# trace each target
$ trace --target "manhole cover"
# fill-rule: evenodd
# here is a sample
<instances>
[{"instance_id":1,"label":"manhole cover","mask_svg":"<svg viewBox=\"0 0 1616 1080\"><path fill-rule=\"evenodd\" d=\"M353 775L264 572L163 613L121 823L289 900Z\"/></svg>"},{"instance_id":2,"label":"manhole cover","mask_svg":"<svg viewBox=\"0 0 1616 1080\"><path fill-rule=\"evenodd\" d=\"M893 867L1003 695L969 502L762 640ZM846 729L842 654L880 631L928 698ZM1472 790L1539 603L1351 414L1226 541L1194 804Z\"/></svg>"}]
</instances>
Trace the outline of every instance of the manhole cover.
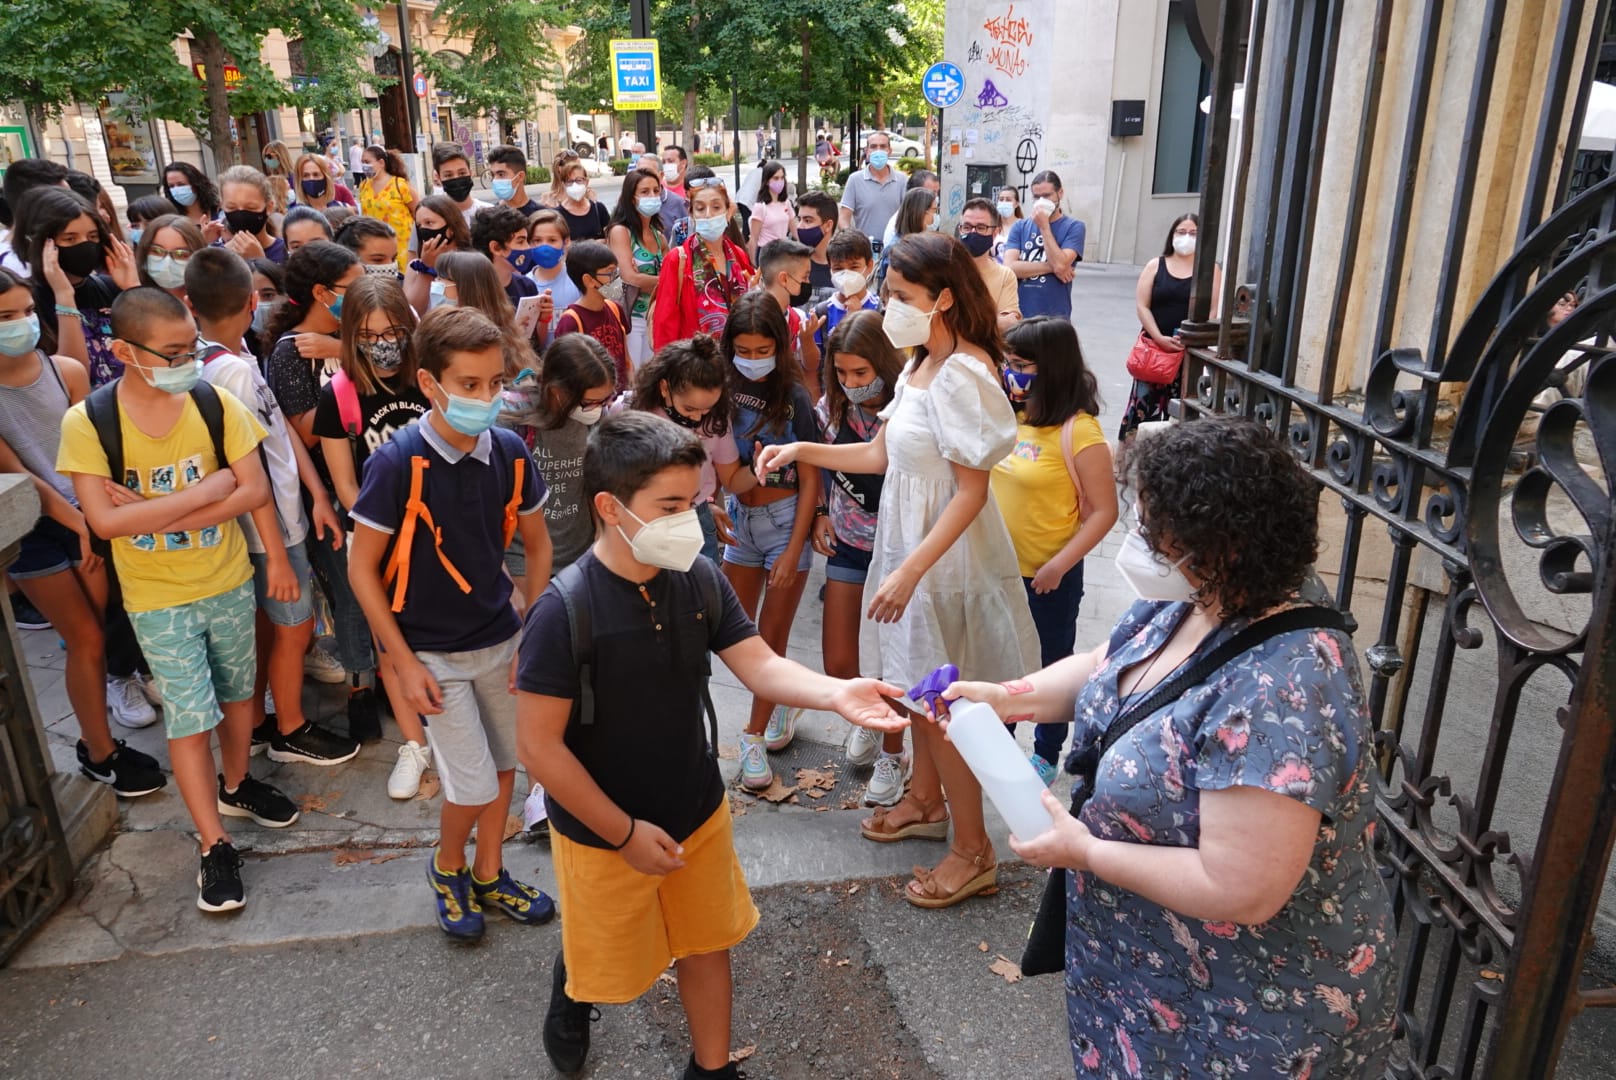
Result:
<instances>
[{"instance_id":1,"label":"manhole cover","mask_svg":"<svg viewBox=\"0 0 1616 1080\"><path fill-rule=\"evenodd\" d=\"M768 755L779 785L797 785L795 805L812 808L820 806L838 810L848 803L857 803L872 772L872 766L854 767L847 765L841 748L800 738L785 750ZM825 777L834 781L829 788L822 787ZM808 773L806 779L798 778L799 769ZM725 752L733 752L733 747L725 746Z\"/></svg>"}]
</instances>

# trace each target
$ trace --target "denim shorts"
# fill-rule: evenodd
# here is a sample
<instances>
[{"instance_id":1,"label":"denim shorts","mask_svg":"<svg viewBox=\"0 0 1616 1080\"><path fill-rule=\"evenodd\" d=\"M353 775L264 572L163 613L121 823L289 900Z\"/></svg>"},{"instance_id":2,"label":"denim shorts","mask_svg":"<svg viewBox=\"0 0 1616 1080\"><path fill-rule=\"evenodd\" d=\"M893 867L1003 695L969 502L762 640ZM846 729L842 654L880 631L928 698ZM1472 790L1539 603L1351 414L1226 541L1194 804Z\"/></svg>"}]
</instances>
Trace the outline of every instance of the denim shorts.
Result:
<instances>
[{"instance_id":1,"label":"denim shorts","mask_svg":"<svg viewBox=\"0 0 1616 1080\"><path fill-rule=\"evenodd\" d=\"M826 578L830 581L859 585L863 585L867 579L872 559L872 552L855 547L837 538L834 553L826 562Z\"/></svg>"},{"instance_id":2,"label":"denim shorts","mask_svg":"<svg viewBox=\"0 0 1616 1080\"><path fill-rule=\"evenodd\" d=\"M313 619L311 567L304 543L288 546L286 552L294 575L299 585L299 593L292 602L277 601L268 595L268 561L266 554L248 553L253 566L255 593L258 607L262 609L273 625L289 627L298 626Z\"/></svg>"},{"instance_id":3,"label":"denim shorts","mask_svg":"<svg viewBox=\"0 0 1616 1080\"><path fill-rule=\"evenodd\" d=\"M136 638L150 666L152 676L163 702L163 716L167 738L177 739L213 731L222 717L220 704L246 700L252 696L256 674L255 604L252 582L246 582L224 593L170 608L128 613Z\"/></svg>"},{"instance_id":4,"label":"denim shorts","mask_svg":"<svg viewBox=\"0 0 1616 1080\"><path fill-rule=\"evenodd\" d=\"M798 498L794 495L757 508L745 506L734 495L729 499L728 510L733 521L736 543L724 548L724 562L745 567L760 567L770 570L789 544L795 522ZM805 542L799 560L799 572L807 572L811 566L813 552L811 545Z\"/></svg>"},{"instance_id":5,"label":"denim shorts","mask_svg":"<svg viewBox=\"0 0 1616 1080\"><path fill-rule=\"evenodd\" d=\"M62 572L78 565L81 560L81 546L78 534L52 518L41 516L32 530L20 539L18 557L7 571L12 578L18 580L42 577Z\"/></svg>"}]
</instances>

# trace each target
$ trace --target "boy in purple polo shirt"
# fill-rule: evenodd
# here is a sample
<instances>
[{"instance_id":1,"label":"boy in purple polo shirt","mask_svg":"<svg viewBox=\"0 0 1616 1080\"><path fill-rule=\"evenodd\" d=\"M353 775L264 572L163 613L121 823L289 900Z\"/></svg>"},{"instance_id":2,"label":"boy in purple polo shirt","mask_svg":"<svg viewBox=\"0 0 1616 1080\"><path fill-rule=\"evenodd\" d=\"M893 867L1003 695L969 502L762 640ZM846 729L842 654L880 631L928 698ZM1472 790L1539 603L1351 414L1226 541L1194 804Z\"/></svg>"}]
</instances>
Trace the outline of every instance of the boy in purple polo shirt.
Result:
<instances>
[{"instance_id":1,"label":"boy in purple polo shirt","mask_svg":"<svg viewBox=\"0 0 1616 1080\"><path fill-rule=\"evenodd\" d=\"M442 785L440 844L428 868L441 928L456 940L475 941L483 935L483 907L491 907L524 924L546 923L556 912L550 897L511 878L503 867L501 849L516 767L515 702L509 683L526 599L543 590L549 578L551 544L540 512L547 491L518 435L493 425L501 407L505 367L502 330L472 308L446 307L428 312L411 339L419 361L418 384L434 408L370 456L352 514L356 527L349 560L350 584L408 701L423 717ZM527 573L519 594L504 569L504 551L519 528L527 551ZM475 855L468 869L464 850L475 826Z\"/></svg>"}]
</instances>

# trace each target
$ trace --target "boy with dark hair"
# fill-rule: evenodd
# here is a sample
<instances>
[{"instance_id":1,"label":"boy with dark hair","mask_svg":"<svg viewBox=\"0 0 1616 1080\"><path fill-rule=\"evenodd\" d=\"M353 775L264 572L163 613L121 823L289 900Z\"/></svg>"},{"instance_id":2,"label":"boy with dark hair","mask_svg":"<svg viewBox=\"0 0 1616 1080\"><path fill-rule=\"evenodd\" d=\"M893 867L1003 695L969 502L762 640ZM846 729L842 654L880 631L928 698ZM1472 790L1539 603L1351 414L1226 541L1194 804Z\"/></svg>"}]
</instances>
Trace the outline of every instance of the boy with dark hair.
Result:
<instances>
[{"instance_id":1,"label":"boy with dark hair","mask_svg":"<svg viewBox=\"0 0 1616 1080\"><path fill-rule=\"evenodd\" d=\"M509 145L498 145L488 150L487 157L491 187L497 200L521 213L524 217L540 209L539 204L528 196L526 188L526 176L527 162L525 155L519 148Z\"/></svg>"},{"instance_id":2,"label":"boy with dark hair","mask_svg":"<svg viewBox=\"0 0 1616 1080\"><path fill-rule=\"evenodd\" d=\"M772 701L837 712L853 723L883 730L900 730L906 722L882 698L902 691L872 680L837 681L777 655L761 640L724 577L700 553L704 535L694 510L704 453L694 434L657 415L631 409L597 424L584 457L583 486L598 525L593 548L559 575L530 610L517 665L519 755L546 791L559 892L567 910L544 1028L545 1050L558 1071L573 1074L585 1064L593 1003L626 1003L642 995L673 961L694 1047L684 1078L737 1077L729 1057L732 1002L729 951L748 935L758 920L735 850L723 784L703 720L708 649L717 654L748 688Z\"/></svg>"},{"instance_id":3,"label":"boy with dark hair","mask_svg":"<svg viewBox=\"0 0 1616 1080\"><path fill-rule=\"evenodd\" d=\"M0 208L0 223L11 229L15 223L14 216L23 194L36 188L53 186L66 187L68 169L59 163L45 159L24 158L13 162L6 168L0 189L3 193L4 206ZM24 254L13 249L14 236L9 233L0 242L0 267L26 282L32 276Z\"/></svg>"},{"instance_id":4,"label":"boy with dark hair","mask_svg":"<svg viewBox=\"0 0 1616 1080\"><path fill-rule=\"evenodd\" d=\"M198 384L200 344L192 317L180 301L159 288L139 287L123 292L111 307L112 351L126 373L66 412L56 468L71 478L85 519L97 535L108 539L133 629L161 693L172 769L201 841L198 908L215 913L244 906L239 857L222 825L221 811L277 828L295 822L299 810L284 794L248 776L255 656L253 572L238 519L265 504L271 493L256 448L266 432L231 393ZM223 773L216 773L210 739L217 728Z\"/></svg>"},{"instance_id":5,"label":"boy with dark hair","mask_svg":"<svg viewBox=\"0 0 1616 1080\"><path fill-rule=\"evenodd\" d=\"M829 298L833 291L828 255L828 245L837 232L838 212L835 200L821 191L809 191L797 199L797 240L811 249L810 262L810 303L816 306Z\"/></svg>"},{"instance_id":6,"label":"boy with dark hair","mask_svg":"<svg viewBox=\"0 0 1616 1080\"><path fill-rule=\"evenodd\" d=\"M786 318L790 338L795 344L798 359L811 399L816 400L820 393L819 383L820 349L815 336L819 328L817 320L805 317L801 308L808 304L811 294L810 270L812 249L794 239L782 238L765 243L758 256L759 283L780 306Z\"/></svg>"},{"instance_id":7,"label":"boy with dark hair","mask_svg":"<svg viewBox=\"0 0 1616 1080\"><path fill-rule=\"evenodd\" d=\"M627 355L626 337L631 321L621 305L604 297L603 291L619 279L616 256L607 245L598 241L578 241L567 248L565 259L567 277L579 292L579 299L567 307L555 321L554 338L573 332L583 332L599 341L612 357L619 391L627 389L633 378Z\"/></svg>"},{"instance_id":8,"label":"boy with dark hair","mask_svg":"<svg viewBox=\"0 0 1616 1080\"><path fill-rule=\"evenodd\" d=\"M243 339L258 304L250 267L238 254L224 247L206 247L192 254L184 269L187 301L198 321L203 380L232 394L250 410L267 433L260 447L272 497L241 522L253 571L257 607L256 628L268 647L259 651L253 697L254 750L267 746L272 760L332 766L349 761L360 752L357 738L342 738L307 719L302 709L303 660L313 638L313 609L310 591L311 566L305 546L312 518L317 542L341 543L342 527L305 445L293 435L257 363L247 358ZM264 715L265 687L277 703L276 712ZM302 491L309 492L312 515L305 513Z\"/></svg>"},{"instance_id":9,"label":"boy with dark hair","mask_svg":"<svg viewBox=\"0 0 1616 1080\"><path fill-rule=\"evenodd\" d=\"M874 254L868 238L857 229L841 229L826 245L834 292L831 298L815 307L816 343L822 350L824 342L846 315L859 310L879 310L880 304L876 296L868 291L869 280L875 268Z\"/></svg>"},{"instance_id":10,"label":"boy with dark hair","mask_svg":"<svg viewBox=\"0 0 1616 1080\"><path fill-rule=\"evenodd\" d=\"M496 204L479 212L471 225L472 246L491 260L498 277L514 307L525 297L537 295L540 288L526 275L536 265L532 260L527 217L508 205Z\"/></svg>"},{"instance_id":11,"label":"boy with dark hair","mask_svg":"<svg viewBox=\"0 0 1616 1080\"><path fill-rule=\"evenodd\" d=\"M473 198L472 193L475 184L470 161L459 143L440 142L433 145L432 158L435 181L442 192L448 196L462 212L469 227L476 215L488 205Z\"/></svg>"},{"instance_id":12,"label":"boy with dark hair","mask_svg":"<svg viewBox=\"0 0 1616 1080\"><path fill-rule=\"evenodd\" d=\"M508 687L521 624L521 599L542 589L549 576L552 549L541 510L547 492L519 435L493 425L502 407L505 361L501 328L474 308L441 307L423 317L411 340L419 365L416 381L434 410L402 430L369 458L351 515L356 527L348 566L352 588L411 708L422 714L443 791L439 847L427 867L440 927L455 940L474 941L483 936L483 909L490 906L522 924L540 924L555 916L555 904L540 891L514 880L503 866L501 850L517 761L515 747L515 702ZM525 545L527 573L519 593L504 568L504 553L518 529ZM475 855L468 869L465 848L475 826Z\"/></svg>"}]
</instances>

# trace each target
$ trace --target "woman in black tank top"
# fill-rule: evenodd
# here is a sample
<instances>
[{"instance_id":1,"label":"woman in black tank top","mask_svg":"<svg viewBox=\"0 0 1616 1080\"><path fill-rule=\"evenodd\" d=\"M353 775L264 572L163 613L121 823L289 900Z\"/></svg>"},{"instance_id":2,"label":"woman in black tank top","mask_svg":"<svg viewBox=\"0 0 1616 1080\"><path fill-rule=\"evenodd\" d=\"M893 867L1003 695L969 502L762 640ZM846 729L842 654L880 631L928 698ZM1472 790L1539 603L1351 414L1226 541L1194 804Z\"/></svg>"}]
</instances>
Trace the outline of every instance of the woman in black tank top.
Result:
<instances>
[{"instance_id":1,"label":"woman in black tank top","mask_svg":"<svg viewBox=\"0 0 1616 1080\"><path fill-rule=\"evenodd\" d=\"M1171 227L1161 256L1150 261L1141 272L1136 291L1136 305L1143 331L1161 348L1179 351L1184 347L1175 335L1187 317L1193 277L1195 244L1198 230L1198 217L1190 212L1177 218ZM1168 405L1179 393L1179 380L1164 384L1145 383L1135 379L1119 431L1119 439L1126 440L1141 423L1168 419ZM1216 296L1218 288L1215 272L1213 291Z\"/></svg>"}]
</instances>

